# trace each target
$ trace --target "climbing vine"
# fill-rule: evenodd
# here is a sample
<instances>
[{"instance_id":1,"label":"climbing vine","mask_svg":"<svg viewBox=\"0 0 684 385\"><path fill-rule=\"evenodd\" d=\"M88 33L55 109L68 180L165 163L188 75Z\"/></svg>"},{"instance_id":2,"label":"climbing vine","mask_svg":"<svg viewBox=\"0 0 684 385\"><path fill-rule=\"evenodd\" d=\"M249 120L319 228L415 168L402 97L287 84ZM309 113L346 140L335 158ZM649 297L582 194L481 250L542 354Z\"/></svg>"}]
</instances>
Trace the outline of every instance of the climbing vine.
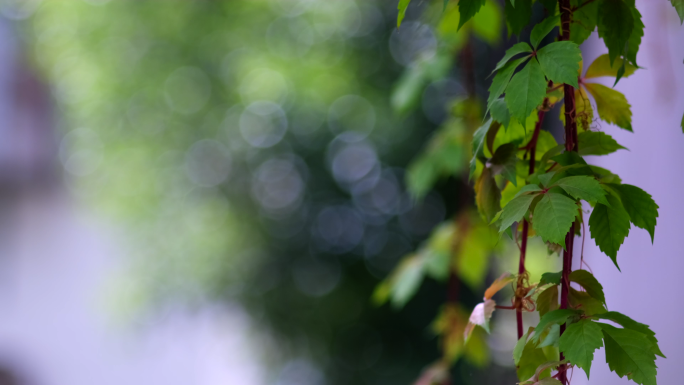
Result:
<instances>
[{"instance_id":1,"label":"climbing vine","mask_svg":"<svg viewBox=\"0 0 684 385\"><path fill-rule=\"evenodd\" d=\"M656 356L664 357L654 331L624 314L608 310L602 284L586 269L577 239L589 235L619 270L618 253L632 226L648 231L653 243L659 207L647 192L636 186L623 183L617 174L584 161L587 155L608 155L624 148L607 132L594 130L595 119L632 132L630 104L622 93L592 81L603 76L614 79L614 85L638 71L637 55L645 28L634 0L539 0L546 16L530 30L529 41L520 41L509 48L493 70L487 101L480 101L473 90L452 105L452 117L409 169L407 183L414 196L421 198L441 175L462 175L474 185L474 199L479 215L472 213L464 203L454 220L438 227L422 248L404 260L387 280L379 284L374 297L379 304L389 299L399 307L411 298L425 275L449 281L449 298L434 326L444 350L444 357L425 371L419 383L447 383L449 366L463 356L475 364L483 353L483 331L489 332L489 321L496 308L516 311L517 339L512 358L521 384L569 384L570 368L583 369L589 378L595 350L603 347L609 370L642 385L656 385ZM506 0L502 11L494 0L440 1L443 15L438 29L442 39L463 35L458 44L447 44L446 55L459 57L467 66L470 36L486 33L502 14L510 34L518 35L530 23L535 5L533 0ZM519 246L518 272L505 272L484 291L483 299L468 316L453 290L460 280L473 290L479 290L487 270L486 256L493 252L501 252L499 239L510 238ZM539 281L532 283L526 262L528 239L537 237L562 258L562 271L543 273ZM596 30L608 51L597 58L582 75L582 52L579 46ZM558 104L564 127L564 143L559 143L541 126L548 113ZM495 293L513 285L511 306L496 304ZM522 313L539 312L539 324L525 328ZM410 0L399 0L397 25L400 29ZM670 0L683 23L684 1ZM420 68L436 68L432 65L414 66L408 74L414 81ZM575 257L581 258L579 271L571 269ZM406 81L401 82L397 92L406 90ZM399 93L394 100L408 100ZM469 146L472 157L466 160ZM477 16L487 12L488 19Z\"/></svg>"}]
</instances>

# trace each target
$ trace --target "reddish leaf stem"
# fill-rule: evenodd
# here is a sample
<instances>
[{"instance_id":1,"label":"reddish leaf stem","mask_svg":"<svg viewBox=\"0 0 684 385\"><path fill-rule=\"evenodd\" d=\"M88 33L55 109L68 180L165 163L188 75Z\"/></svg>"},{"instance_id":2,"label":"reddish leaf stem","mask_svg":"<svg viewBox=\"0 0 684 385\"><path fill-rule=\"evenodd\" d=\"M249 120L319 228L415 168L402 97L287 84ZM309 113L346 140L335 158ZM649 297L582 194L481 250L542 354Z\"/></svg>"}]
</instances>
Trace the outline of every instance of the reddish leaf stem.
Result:
<instances>
[{"instance_id":1,"label":"reddish leaf stem","mask_svg":"<svg viewBox=\"0 0 684 385\"><path fill-rule=\"evenodd\" d=\"M534 173L535 165L536 147L541 127L545 114L545 110L540 110L538 113L538 118L533 135L527 147L529 150L529 174ZM523 220L522 238L520 248L520 254L518 274L518 287L522 286L525 270L525 263L527 243L529 228L529 223L527 220ZM522 298L516 298L516 319L518 340L524 335L524 327L522 317Z\"/></svg>"}]
</instances>

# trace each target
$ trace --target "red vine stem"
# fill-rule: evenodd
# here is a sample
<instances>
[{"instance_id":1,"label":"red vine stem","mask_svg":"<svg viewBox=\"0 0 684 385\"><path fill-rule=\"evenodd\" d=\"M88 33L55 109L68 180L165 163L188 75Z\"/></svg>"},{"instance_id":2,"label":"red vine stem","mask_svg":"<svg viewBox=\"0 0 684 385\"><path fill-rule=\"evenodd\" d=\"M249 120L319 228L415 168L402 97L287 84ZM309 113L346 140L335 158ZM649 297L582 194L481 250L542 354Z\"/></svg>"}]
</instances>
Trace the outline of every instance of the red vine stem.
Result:
<instances>
[{"instance_id":1,"label":"red vine stem","mask_svg":"<svg viewBox=\"0 0 684 385\"><path fill-rule=\"evenodd\" d=\"M565 118L565 145L566 151L578 151L575 100L574 87L565 83L564 88ZM574 244L574 239L575 225L573 222L565 239L566 248L563 253L563 265L561 285L561 298L560 309L567 309L569 306L568 296L570 287L569 275L572 269L572 260ZM569 0L559 0L559 7L561 11L561 33L560 40L570 40L570 26L572 22L572 11ZM567 364L562 364L558 369L560 382L564 385L568 385L567 370ZM560 331L561 335L565 331L566 325L562 324ZM562 352L559 359L564 360Z\"/></svg>"},{"instance_id":2,"label":"red vine stem","mask_svg":"<svg viewBox=\"0 0 684 385\"><path fill-rule=\"evenodd\" d=\"M529 161L529 174L534 173L535 164L536 148L538 137L545 114L545 110L541 109L538 113L538 118L532 138L526 147L529 149L530 160ZM518 288L523 284L523 279L525 271L525 263L527 243L529 228L529 223L527 220L523 220L522 238L520 248L520 254L518 274ZM524 327L522 317L522 298L516 298L516 319L518 339L522 338L524 331ZM543 104L546 105L546 100Z\"/></svg>"}]
</instances>

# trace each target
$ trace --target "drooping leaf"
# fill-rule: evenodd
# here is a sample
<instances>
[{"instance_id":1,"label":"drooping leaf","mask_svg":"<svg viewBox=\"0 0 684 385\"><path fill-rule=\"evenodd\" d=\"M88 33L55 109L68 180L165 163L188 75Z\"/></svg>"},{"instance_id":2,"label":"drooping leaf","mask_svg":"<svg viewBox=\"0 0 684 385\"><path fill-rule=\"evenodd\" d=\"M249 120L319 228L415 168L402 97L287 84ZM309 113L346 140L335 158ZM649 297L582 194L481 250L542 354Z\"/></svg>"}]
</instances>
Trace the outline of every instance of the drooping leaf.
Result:
<instances>
[{"instance_id":1,"label":"drooping leaf","mask_svg":"<svg viewBox=\"0 0 684 385\"><path fill-rule=\"evenodd\" d=\"M535 343L539 342L543 332L548 327L554 324L562 324L567 322L568 318L576 316L579 314L576 310L568 309L558 309L549 312L544 315L540 320L538 324L535 328L535 334L532 339Z\"/></svg>"},{"instance_id":2,"label":"drooping leaf","mask_svg":"<svg viewBox=\"0 0 684 385\"><path fill-rule=\"evenodd\" d=\"M627 149L616 142L617 141L609 135L603 132L597 131L586 131L578 134L578 140L579 154L583 156L586 155L606 155L621 149Z\"/></svg>"},{"instance_id":3,"label":"drooping leaf","mask_svg":"<svg viewBox=\"0 0 684 385\"><path fill-rule=\"evenodd\" d=\"M495 152L491 160L492 168L502 175L508 180L515 185L517 185L516 164L518 159L517 156L518 146L514 143L508 143L498 147Z\"/></svg>"},{"instance_id":4,"label":"drooping leaf","mask_svg":"<svg viewBox=\"0 0 684 385\"><path fill-rule=\"evenodd\" d=\"M612 123L631 132L632 130L631 120L632 114L629 103L623 94L617 91L603 85L594 83L585 83L586 90L594 97L596 102L598 113L601 119L609 123Z\"/></svg>"},{"instance_id":5,"label":"drooping leaf","mask_svg":"<svg viewBox=\"0 0 684 385\"><path fill-rule=\"evenodd\" d=\"M606 76L612 77L616 77L618 71L622 65L622 61L615 61L612 65L608 54L603 54L594 60L594 61L588 68L584 78L587 79ZM632 75L637 69L637 67L629 63L625 64L625 71L622 77L626 78Z\"/></svg>"},{"instance_id":6,"label":"drooping leaf","mask_svg":"<svg viewBox=\"0 0 684 385\"><path fill-rule=\"evenodd\" d=\"M473 156L469 164L469 178L472 179L475 173L478 158L484 158L484 141L486 136L488 132L492 126L499 125L501 124L497 122L492 122L492 119L491 118L475 131L473 135L472 146L472 152Z\"/></svg>"},{"instance_id":7,"label":"drooping leaf","mask_svg":"<svg viewBox=\"0 0 684 385\"><path fill-rule=\"evenodd\" d=\"M591 237L595 240L598 247L613 260L614 264L619 268L617 261L617 252L628 234L630 229L630 218L619 199L611 194L605 195L610 207L603 204L597 204L592 213L589 220L589 226Z\"/></svg>"},{"instance_id":8,"label":"drooping leaf","mask_svg":"<svg viewBox=\"0 0 684 385\"><path fill-rule=\"evenodd\" d=\"M578 208L575 201L561 194L557 193L547 192L537 204L534 210L533 221L533 227L537 234L541 236L544 242L550 242L558 244L565 248L565 236L575 219Z\"/></svg>"},{"instance_id":9,"label":"drooping leaf","mask_svg":"<svg viewBox=\"0 0 684 385\"><path fill-rule=\"evenodd\" d=\"M413 297L418 290L423 279L423 266L420 260L414 256L404 260L394 273L395 275L392 280L391 299L392 305L396 308L401 308Z\"/></svg>"},{"instance_id":10,"label":"drooping leaf","mask_svg":"<svg viewBox=\"0 0 684 385\"><path fill-rule=\"evenodd\" d=\"M676 10L680 18L680 23L684 24L684 0L670 0L673 6Z\"/></svg>"},{"instance_id":11,"label":"drooping leaf","mask_svg":"<svg viewBox=\"0 0 684 385\"><path fill-rule=\"evenodd\" d=\"M606 45L609 51L609 56L611 64L618 56L623 54L625 48L634 28L634 18L630 6L626 4L623 0L603 0L599 6L599 15L598 30L599 36L603 38Z\"/></svg>"},{"instance_id":12,"label":"drooping leaf","mask_svg":"<svg viewBox=\"0 0 684 385\"><path fill-rule=\"evenodd\" d=\"M398 4L397 29L398 28L399 28L405 16L406 11L408 6L409 5L411 0L400 0Z\"/></svg>"},{"instance_id":13,"label":"drooping leaf","mask_svg":"<svg viewBox=\"0 0 684 385\"><path fill-rule=\"evenodd\" d=\"M485 0L459 0L458 5L460 16L459 24L458 29L459 29L476 14L485 3Z\"/></svg>"},{"instance_id":14,"label":"drooping leaf","mask_svg":"<svg viewBox=\"0 0 684 385\"><path fill-rule=\"evenodd\" d=\"M644 32L643 31L645 27L641 19L641 14L634 5L630 7L632 13L634 24L632 31L628 40L626 49L625 58L634 65L637 66L637 53L639 49Z\"/></svg>"},{"instance_id":15,"label":"drooping leaf","mask_svg":"<svg viewBox=\"0 0 684 385\"><path fill-rule=\"evenodd\" d=\"M600 301L605 304L606 302L605 297L602 286L594 276L589 272L585 270L574 270L569 274L569 278L571 282L575 282L582 286L590 296Z\"/></svg>"},{"instance_id":16,"label":"drooping leaf","mask_svg":"<svg viewBox=\"0 0 684 385\"><path fill-rule=\"evenodd\" d=\"M552 324L545 333L545 337L542 338L538 346L538 347L542 348L557 345L560 337L560 324Z\"/></svg>"},{"instance_id":17,"label":"drooping leaf","mask_svg":"<svg viewBox=\"0 0 684 385\"><path fill-rule=\"evenodd\" d=\"M559 348L569 362L585 370L588 379L590 376L590 369L594 356L594 351L603 346L602 336L602 330L597 323L587 319L583 319L568 326L565 331L560 337L559 342Z\"/></svg>"},{"instance_id":18,"label":"drooping leaf","mask_svg":"<svg viewBox=\"0 0 684 385\"><path fill-rule=\"evenodd\" d=\"M572 23L570 26L570 36L571 40L578 44L580 44L584 42L596 28L598 16L598 6L599 2L595 1L585 4L587 0L572 0L571 5L577 7L581 5L581 8L576 9L573 14Z\"/></svg>"},{"instance_id":19,"label":"drooping leaf","mask_svg":"<svg viewBox=\"0 0 684 385\"><path fill-rule=\"evenodd\" d=\"M529 335L534 331L534 327L530 327L526 333L520 338L514 347L513 352L513 357L515 366L516 365L518 365L523 353L524 348L527 343Z\"/></svg>"},{"instance_id":20,"label":"drooping leaf","mask_svg":"<svg viewBox=\"0 0 684 385\"><path fill-rule=\"evenodd\" d=\"M558 309L559 306L558 301L558 286L553 285L545 290L538 296L537 301L537 309L539 312L541 318L547 313L554 310Z\"/></svg>"},{"instance_id":21,"label":"drooping leaf","mask_svg":"<svg viewBox=\"0 0 684 385\"><path fill-rule=\"evenodd\" d=\"M506 51L503 57L497 64L493 72L497 71L504 67L514 56L524 53L532 53L532 49L528 43L524 42L520 42L515 44L510 48Z\"/></svg>"},{"instance_id":22,"label":"drooping leaf","mask_svg":"<svg viewBox=\"0 0 684 385\"><path fill-rule=\"evenodd\" d=\"M509 273L504 273L499 277L489 286L484 295L484 299L487 300L491 299L496 293L515 280L515 276Z\"/></svg>"},{"instance_id":23,"label":"drooping leaf","mask_svg":"<svg viewBox=\"0 0 684 385\"><path fill-rule=\"evenodd\" d=\"M510 114L503 98L498 98L492 102L490 110L492 119L500 123L505 127L508 127L510 120Z\"/></svg>"},{"instance_id":24,"label":"drooping leaf","mask_svg":"<svg viewBox=\"0 0 684 385\"><path fill-rule=\"evenodd\" d=\"M488 106L488 110L492 108L492 103L500 97L506 90L516 69L517 69L520 64L529 59L526 56L521 58L512 60L496 73L493 79L489 89Z\"/></svg>"},{"instance_id":25,"label":"drooping leaf","mask_svg":"<svg viewBox=\"0 0 684 385\"><path fill-rule=\"evenodd\" d=\"M459 256L455 262L456 272L458 276L472 291L480 291L488 270L489 262L489 258L495 248L498 238L488 225L477 221L477 218L468 218L471 223L476 221L480 223L470 226L470 231L463 235L460 241L459 248Z\"/></svg>"},{"instance_id":26,"label":"drooping leaf","mask_svg":"<svg viewBox=\"0 0 684 385\"><path fill-rule=\"evenodd\" d=\"M571 287L570 286L568 296L568 300L570 307L578 309L583 311L587 315L592 315L604 313L607 311L603 303L590 295L587 292L579 291Z\"/></svg>"},{"instance_id":27,"label":"drooping leaf","mask_svg":"<svg viewBox=\"0 0 684 385\"><path fill-rule=\"evenodd\" d=\"M542 70L547 77L555 83L565 83L571 85L576 88L578 87L578 73L580 69L580 63L582 59L581 52L578 45L571 41L559 41L550 44L540 49L537 53L537 57Z\"/></svg>"},{"instance_id":28,"label":"drooping leaf","mask_svg":"<svg viewBox=\"0 0 684 385\"><path fill-rule=\"evenodd\" d=\"M532 10L532 0L516 0L514 7L510 0L506 0L504 10L509 32L509 36L512 34L519 35L521 31L525 28L530 21Z\"/></svg>"},{"instance_id":29,"label":"drooping leaf","mask_svg":"<svg viewBox=\"0 0 684 385\"><path fill-rule=\"evenodd\" d=\"M622 377L626 376L638 384L645 385L656 385L656 380L657 368L655 364L655 354L648 349L643 349L650 344L645 335L636 331L628 329L620 329L604 323L598 323L602 330L604 337L606 361L610 369L615 372L618 376Z\"/></svg>"},{"instance_id":30,"label":"drooping leaf","mask_svg":"<svg viewBox=\"0 0 684 385\"><path fill-rule=\"evenodd\" d=\"M599 183L595 178L587 176L569 176L556 181L555 185L556 185L562 188L571 196L577 199L582 199L591 202L599 202L604 204L608 204L605 197L606 193Z\"/></svg>"},{"instance_id":31,"label":"drooping leaf","mask_svg":"<svg viewBox=\"0 0 684 385\"><path fill-rule=\"evenodd\" d=\"M530 60L523 69L514 75L506 89L505 101L512 116L522 122L542 103L546 94L546 82L539 63L535 60Z\"/></svg>"},{"instance_id":32,"label":"drooping leaf","mask_svg":"<svg viewBox=\"0 0 684 385\"><path fill-rule=\"evenodd\" d=\"M648 325L640 323L621 313L612 311L596 315L598 318L612 321L624 327L624 328L634 330L645 335L651 341L652 345L651 349L653 353L662 357L665 358L658 345L658 341L655 336L655 332L650 329Z\"/></svg>"},{"instance_id":33,"label":"drooping leaf","mask_svg":"<svg viewBox=\"0 0 684 385\"><path fill-rule=\"evenodd\" d=\"M536 49L544 38L557 26L559 25L560 19L560 15L558 15L548 17L541 22L535 25L532 30L530 36L530 42L532 46Z\"/></svg>"},{"instance_id":34,"label":"drooping leaf","mask_svg":"<svg viewBox=\"0 0 684 385\"><path fill-rule=\"evenodd\" d=\"M659 206L655 202L650 194L638 187L628 184L612 185L609 186L614 190L618 192L623 206L629 215L631 222L637 227L647 230L651 237L653 243L654 240L654 233L657 222Z\"/></svg>"},{"instance_id":35,"label":"drooping leaf","mask_svg":"<svg viewBox=\"0 0 684 385\"><path fill-rule=\"evenodd\" d=\"M512 200L503 208L499 233L510 227L514 222L518 222L522 220L530 205L536 197L535 195L531 195L523 194Z\"/></svg>"},{"instance_id":36,"label":"drooping leaf","mask_svg":"<svg viewBox=\"0 0 684 385\"><path fill-rule=\"evenodd\" d=\"M683 115L681 123L682 130L684 133L684 115Z\"/></svg>"},{"instance_id":37,"label":"drooping leaf","mask_svg":"<svg viewBox=\"0 0 684 385\"><path fill-rule=\"evenodd\" d=\"M525 346L520 360L517 366L517 374L520 381L524 381L535 375L538 367L549 361L544 352L543 349L536 347L536 343L531 340L530 339ZM545 378L550 376L550 368L547 368L538 375L538 378Z\"/></svg>"},{"instance_id":38,"label":"drooping leaf","mask_svg":"<svg viewBox=\"0 0 684 385\"><path fill-rule=\"evenodd\" d=\"M494 179L494 176L489 168L485 168L475 184L476 202L478 210L483 218L489 223L501 209L500 206L501 193Z\"/></svg>"},{"instance_id":39,"label":"drooping leaf","mask_svg":"<svg viewBox=\"0 0 684 385\"><path fill-rule=\"evenodd\" d=\"M467 341L471 335L476 325L480 326L486 330L489 334L489 320L490 320L496 305L495 301L487 298L484 302L477 305L475 307L469 318L469 322L465 329L464 334L464 339Z\"/></svg>"}]
</instances>

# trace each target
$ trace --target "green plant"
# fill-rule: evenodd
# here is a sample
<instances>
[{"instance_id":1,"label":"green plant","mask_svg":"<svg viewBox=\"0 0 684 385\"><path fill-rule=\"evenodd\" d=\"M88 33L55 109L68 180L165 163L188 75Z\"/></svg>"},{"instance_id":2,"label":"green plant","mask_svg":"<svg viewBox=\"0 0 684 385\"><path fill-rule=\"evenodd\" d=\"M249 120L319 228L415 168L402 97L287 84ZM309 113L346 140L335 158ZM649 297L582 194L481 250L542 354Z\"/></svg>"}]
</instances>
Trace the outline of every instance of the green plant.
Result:
<instances>
[{"instance_id":1,"label":"green plant","mask_svg":"<svg viewBox=\"0 0 684 385\"><path fill-rule=\"evenodd\" d=\"M624 148L607 133L592 130L593 115L624 130L632 131L630 106L623 94L611 88L588 81L598 77L614 77L616 84L639 69L636 58L643 34L644 25L634 0L540 0L546 17L531 29L529 42L521 41L509 48L494 70L485 111L486 122L473 133L469 178L474 182L475 200L482 219L520 244L518 274L504 273L485 292L483 302L475 306L466 326L454 310L450 321L463 329L466 352L474 337L480 340L476 325L489 332L489 320L496 308L516 310L518 342L512 354L521 384L568 384L568 367L582 368L589 377L595 350L605 346L607 365L618 375L643 385L656 384L656 356L664 357L654 333L649 327L615 311L608 311L602 284L587 270L571 270L576 237L589 235L618 268L617 254L632 225L648 231L653 242L659 207L649 194L636 186L622 183L620 177L605 169L588 164L582 157L588 155L607 155ZM441 247L449 256L442 256L442 270L434 268L438 247L430 244L444 238L441 228L419 253L420 259L409 268L403 265L377 289L400 305L420 283L418 268L437 279L447 271L453 275L465 255L458 247L464 237L452 236L452 249ZM562 254L562 271L544 273L538 283L531 281L526 264L528 238L539 237L551 250ZM510 34L518 34L531 22L533 0L505 0L504 15ZM472 28L479 10L495 2L482 0L460 0L456 5L444 0L443 7L459 15L456 29ZM408 184L418 196L429 188L435 168L420 164L441 148L433 144L409 173ZM609 52L597 58L582 76L582 53L579 46L596 28ZM561 106L565 143L558 144L549 133L541 129L546 114L557 104ZM458 357L446 350L445 357L425 372L420 383L442 383L448 380L448 366ZM512 306L498 306L492 296L510 284L514 286ZM539 311L540 323L525 331L521 315L527 311ZM455 339L445 332L444 314L437 319L445 346ZM399 4L399 26L411 0L401 0ZM680 0L671 1L684 23L684 3ZM465 103L479 104L473 94ZM551 38L556 27L559 31L557 38ZM491 249L496 242L480 246ZM610 321L622 327L616 327L602 321ZM466 119L456 111L456 119ZM570 287L574 281L581 290ZM588 214L588 233L585 225Z\"/></svg>"}]
</instances>

